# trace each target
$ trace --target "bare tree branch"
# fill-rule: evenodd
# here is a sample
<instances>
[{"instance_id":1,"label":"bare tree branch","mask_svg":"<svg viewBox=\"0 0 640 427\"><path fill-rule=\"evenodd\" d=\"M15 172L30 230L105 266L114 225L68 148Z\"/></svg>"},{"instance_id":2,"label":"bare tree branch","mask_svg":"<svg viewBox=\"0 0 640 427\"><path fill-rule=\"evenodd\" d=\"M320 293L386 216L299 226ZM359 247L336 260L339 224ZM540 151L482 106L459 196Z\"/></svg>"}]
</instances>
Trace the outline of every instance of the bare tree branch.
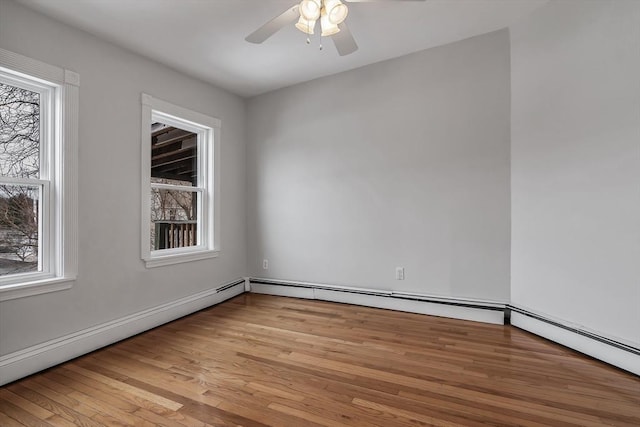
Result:
<instances>
[{"instance_id":1,"label":"bare tree branch","mask_svg":"<svg viewBox=\"0 0 640 427\"><path fill-rule=\"evenodd\" d=\"M38 178L40 170L40 97L38 93L10 85L0 83L0 175L4 177L23 178ZM0 274L10 274L37 269L38 249L39 238L38 233L38 204L37 187L25 185L1 184L0 189L0 258L3 263Z\"/></svg>"}]
</instances>

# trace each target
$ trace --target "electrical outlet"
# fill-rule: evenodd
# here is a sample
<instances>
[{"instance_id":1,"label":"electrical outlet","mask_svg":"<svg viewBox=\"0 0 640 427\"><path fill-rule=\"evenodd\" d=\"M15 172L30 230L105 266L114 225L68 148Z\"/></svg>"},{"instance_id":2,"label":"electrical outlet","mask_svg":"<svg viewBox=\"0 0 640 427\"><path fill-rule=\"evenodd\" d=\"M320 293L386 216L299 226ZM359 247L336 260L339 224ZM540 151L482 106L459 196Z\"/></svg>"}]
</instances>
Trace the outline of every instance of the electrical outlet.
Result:
<instances>
[{"instance_id":1,"label":"electrical outlet","mask_svg":"<svg viewBox=\"0 0 640 427\"><path fill-rule=\"evenodd\" d=\"M263 263L262 266L264 270L268 270L269 266L269 261L267 259L263 259Z\"/></svg>"},{"instance_id":2,"label":"electrical outlet","mask_svg":"<svg viewBox=\"0 0 640 427\"><path fill-rule=\"evenodd\" d=\"M396 280L404 280L405 278L405 276L404 267L396 267Z\"/></svg>"}]
</instances>

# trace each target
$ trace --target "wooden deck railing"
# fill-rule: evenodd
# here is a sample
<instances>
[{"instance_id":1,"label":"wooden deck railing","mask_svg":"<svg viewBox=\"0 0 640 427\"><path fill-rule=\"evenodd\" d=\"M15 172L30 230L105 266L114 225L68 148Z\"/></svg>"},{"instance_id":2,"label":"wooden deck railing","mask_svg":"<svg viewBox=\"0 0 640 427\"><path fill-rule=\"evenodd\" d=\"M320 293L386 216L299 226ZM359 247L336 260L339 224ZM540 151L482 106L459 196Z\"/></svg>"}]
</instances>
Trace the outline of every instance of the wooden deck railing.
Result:
<instances>
[{"instance_id":1,"label":"wooden deck railing","mask_svg":"<svg viewBox=\"0 0 640 427\"><path fill-rule=\"evenodd\" d=\"M196 221L155 221L155 249L169 249L193 246L197 245Z\"/></svg>"}]
</instances>

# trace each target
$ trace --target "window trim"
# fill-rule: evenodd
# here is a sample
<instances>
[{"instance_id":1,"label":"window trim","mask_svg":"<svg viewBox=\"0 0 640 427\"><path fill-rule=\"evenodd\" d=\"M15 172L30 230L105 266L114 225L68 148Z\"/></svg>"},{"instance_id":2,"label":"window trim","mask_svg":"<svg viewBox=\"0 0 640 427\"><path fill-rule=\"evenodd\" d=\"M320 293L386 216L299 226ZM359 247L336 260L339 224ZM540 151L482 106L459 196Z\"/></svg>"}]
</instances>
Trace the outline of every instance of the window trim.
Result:
<instances>
[{"instance_id":1,"label":"window trim","mask_svg":"<svg viewBox=\"0 0 640 427\"><path fill-rule=\"evenodd\" d=\"M142 112L141 135L141 257L146 267L150 268L217 257L220 252L219 201L220 163L219 148L221 120L173 104L144 93L141 96ZM198 134L198 174L204 185L196 187L185 187L186 191L190 189L203 195L202 205L198 212L201 216L198 220L203 225L197 229L200 237L198 246L152 251L149 245L149 232L151 224L150 214L151 174L151 126L153 119L158 117L167 119L185 129Z\"/></svg>"},{"instance_id":2,"label":"window trim","mask_svg":"<svg viewBox=\"0 0 640 427\"><path fill-rule=\"evenodd\" d=\"M44 149L52 149L46 155L52 163L52 170L47 172L51 188L43 190L51 192L49 212L41 212L42 223L48 223L51 230L49 242L43 241L51 262L48 273L16 275L16 280L5 280L0 286L0 301L8 300L62 290L71 288L77 277L78 234L77 229L78 208L77 203L77 168L79 92L80 79L78 73L58 67L0 48L0 70L12 79L34 87L49 88L50 98L46 101L50 106L50 114L45 125L52 142Z\"/></svg>"}]
</instances>

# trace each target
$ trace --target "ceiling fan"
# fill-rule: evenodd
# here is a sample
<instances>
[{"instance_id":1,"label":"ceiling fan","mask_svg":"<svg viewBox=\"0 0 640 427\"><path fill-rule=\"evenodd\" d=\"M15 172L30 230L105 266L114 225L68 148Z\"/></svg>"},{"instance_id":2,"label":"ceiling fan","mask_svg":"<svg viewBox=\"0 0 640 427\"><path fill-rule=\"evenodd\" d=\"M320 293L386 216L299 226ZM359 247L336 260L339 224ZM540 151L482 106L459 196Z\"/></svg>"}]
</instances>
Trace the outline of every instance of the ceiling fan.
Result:
<instances>
[{"instance_id":1,"label":"ceiling fan","mask_svg":"<svg viewBox=\"0 0 640 427\"><path fill-rule=\"evenodd\" d=\"M330 36L333 41L340 56L344 56L355 52L358 47L345 21L348 13L348 8L344 3L414 1L426 1L423 0L303 0L298 4L294 5L247 36L245 40L252 43L260 44L266 40L282 28L296 21L295 27L304 33L312 35L316 26L317 21L320 20L321 37ZM307 43L311 42L307 37Z\"/></svg>"}]
</instances>

